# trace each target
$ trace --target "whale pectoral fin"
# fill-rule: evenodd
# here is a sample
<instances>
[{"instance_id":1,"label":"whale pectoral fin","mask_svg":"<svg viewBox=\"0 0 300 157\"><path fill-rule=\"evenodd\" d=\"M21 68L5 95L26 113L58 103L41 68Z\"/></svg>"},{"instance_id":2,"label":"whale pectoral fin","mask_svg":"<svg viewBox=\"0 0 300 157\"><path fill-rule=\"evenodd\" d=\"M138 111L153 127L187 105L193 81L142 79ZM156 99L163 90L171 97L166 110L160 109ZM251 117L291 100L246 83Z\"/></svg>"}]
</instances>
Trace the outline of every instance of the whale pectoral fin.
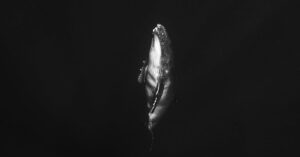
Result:
<instances>
[{"instance_id":1,"label":"whale pectoral fin","mask_svg":"<svg viewBox=\"0 0 300 157\"><path fill-rule=\"evenodd\" d=\"M146 62L147 61L143 60L143 65L140 69L140 72L138 76L138 82L141 83L145 83L146 79L145 81L146 77L146 73L147 67Z\"/></svg>"}]
</instances>

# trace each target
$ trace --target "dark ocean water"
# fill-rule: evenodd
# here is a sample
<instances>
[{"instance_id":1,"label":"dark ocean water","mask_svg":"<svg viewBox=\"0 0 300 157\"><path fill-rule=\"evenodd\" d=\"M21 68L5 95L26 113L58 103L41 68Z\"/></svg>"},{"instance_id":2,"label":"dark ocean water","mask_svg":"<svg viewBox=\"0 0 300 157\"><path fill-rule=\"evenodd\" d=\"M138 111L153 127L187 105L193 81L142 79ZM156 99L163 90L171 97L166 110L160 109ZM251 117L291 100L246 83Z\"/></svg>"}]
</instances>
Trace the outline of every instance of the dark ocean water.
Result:
<instances>
[{"instance_id":1,"label":"dark ocean water","mask_svg":"<svg viewBox=\"0 0 300 157\"><path fill-rule=\"evenodd\" d=\"M242 1L232 0L224 1L178 2L123 2L75 1L51 1L1 2L1 40L2 68L1 129L1 156L108 156L221 156L298 156L299 126L299 102L300 72L298 38L297 6L287 1ZM142 60L146 58L149 51L153 28L160 22L167 28L175 55L175 100L154 132L155 136L152 153L147 153L151 140L145 124L147 116L146 101L143 87L136 82Z\"/></svg>"}]
</instances>

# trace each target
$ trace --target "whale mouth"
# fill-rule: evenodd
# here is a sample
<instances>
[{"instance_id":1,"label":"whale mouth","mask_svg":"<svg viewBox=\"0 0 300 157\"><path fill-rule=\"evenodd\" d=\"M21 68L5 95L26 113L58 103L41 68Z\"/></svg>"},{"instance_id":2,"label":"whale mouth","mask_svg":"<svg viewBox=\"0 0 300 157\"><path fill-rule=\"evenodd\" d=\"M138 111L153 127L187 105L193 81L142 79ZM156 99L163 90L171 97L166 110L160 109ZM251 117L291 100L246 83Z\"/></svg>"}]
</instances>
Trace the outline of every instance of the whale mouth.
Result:
<instances>
[{"instance_id":1,"label":"whale mouth","mask_svg":"<svg viewBox=\"0 0 300 157\"><path fill-rule=\"evenodd\" d=\"M148 65L149 67L149 71L152 76L154 76L155 80L158 80L159 75L160 76L159 72L161 67L161 46L160 42L161 43L157 35L154 35L152 39L151 48L150 48Z\"/></svg>"},{"instance_id":2,"label":"whale mouth","mask_svg":"<svg viewBox=\"0 0 300 157\"><path fill-rule=\"evenodd\" d=\"M158 25L153 29L153 34L158 34L156 35L162 36L166 35L166 30L164 26L160 24L156 24Z\"/></svg>"}]
</instances>

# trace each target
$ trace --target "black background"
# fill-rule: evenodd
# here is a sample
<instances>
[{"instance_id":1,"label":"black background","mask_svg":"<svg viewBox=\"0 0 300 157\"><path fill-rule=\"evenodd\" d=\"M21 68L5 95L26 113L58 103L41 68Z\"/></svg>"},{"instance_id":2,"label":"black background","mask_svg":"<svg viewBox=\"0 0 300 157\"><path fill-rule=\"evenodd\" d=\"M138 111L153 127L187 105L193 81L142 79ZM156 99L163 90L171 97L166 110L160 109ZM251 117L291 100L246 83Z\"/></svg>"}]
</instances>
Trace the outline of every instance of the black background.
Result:
<instances>
[{"instance_id":1,"label":"black background","mask_svg":"<svg viewBox=\"0 0 300 157\"><path fill-rule=\"evenodd\" d=\"M299 128L299 113L298 106L299 102L300 58L298 42L298 22L297 5L286 1L249 0L243 1L238 0L179 2L172 1L130 2L72 1L33 1L17 1L1 2L1 60L3 64L1 92L1 156L159 156L289 156L298 156ZM154 131L155 136L152 153L147 153L150 143L150 136L145 127L147 115L143 87L137 83L137 76L143 59L147 57L152 36L151 32L158 22L167 28L175 55L175 74L176 98L161 122Z\"/></svg>"}]
</instances>

